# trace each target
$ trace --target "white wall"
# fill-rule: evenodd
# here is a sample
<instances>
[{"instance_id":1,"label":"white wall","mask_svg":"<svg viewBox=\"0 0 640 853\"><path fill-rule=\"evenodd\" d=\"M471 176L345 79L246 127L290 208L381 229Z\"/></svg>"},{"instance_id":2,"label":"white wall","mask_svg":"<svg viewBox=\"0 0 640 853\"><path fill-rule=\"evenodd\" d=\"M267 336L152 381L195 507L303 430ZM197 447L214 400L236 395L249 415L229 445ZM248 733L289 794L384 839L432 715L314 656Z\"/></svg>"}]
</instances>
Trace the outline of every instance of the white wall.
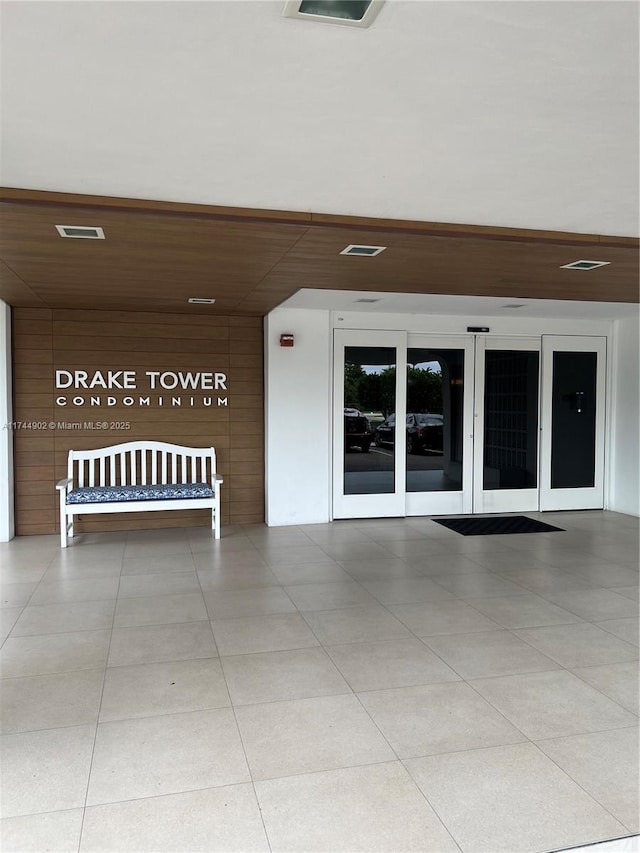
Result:
<instances>
[{"instance_id":1,"label":"white wall","mask_svg":"<svg viewBox=\"0 0 640 853\"><path fill-rule=\"evenodd\" d=\"M611 471L609 508L614 511L640 516L640 406L639 367L640 363L639 326L636 318L615 320L613 347L613 407L611 423Z\"/></svg>"},{"instance_id":2,"label":"white wall","mask_svg":"<svg viewBox=\"0 0 640 853\"><path fill-rule=\"evenodd\" d=\"M266 448L266 522L270 526L325 522L329 521L331 476L330 435L331 400L330 391L331 337L329 312L298 309L276 309L265 318L265 386ZM280 334L288 332L295 334L294 348L279 347Z\"/></svg>"},{"instance_id":3,"label":"white wall","mask_svg":"<svg viewBox=\"0 0 640 853\"><path fill-rule=\"evenodd\" d=\"M13 435L12 430L4 427L12 422L12 374L11 335L11 316L10 307L0 299L0 541L5 542L14 537Z\"/></svg>"}]
</instances>

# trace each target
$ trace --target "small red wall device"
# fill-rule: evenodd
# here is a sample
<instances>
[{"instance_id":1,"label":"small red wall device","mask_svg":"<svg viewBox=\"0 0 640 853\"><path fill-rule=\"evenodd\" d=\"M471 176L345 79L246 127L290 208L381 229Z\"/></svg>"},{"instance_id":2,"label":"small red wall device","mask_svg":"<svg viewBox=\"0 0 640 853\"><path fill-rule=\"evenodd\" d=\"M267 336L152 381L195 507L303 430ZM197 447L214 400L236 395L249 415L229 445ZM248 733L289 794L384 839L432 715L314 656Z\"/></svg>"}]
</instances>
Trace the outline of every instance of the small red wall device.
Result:
<instances>
[{"instance_id":1,"label":"small red wall device","mask_svg":"<svg viewBox=\"0 0 640 853\"><path fill-rule=\"evenodd\" d=\"M284 333L280 335L280 347L294 347L294 335L291 333Z\"/></svg>"}]
</instances>

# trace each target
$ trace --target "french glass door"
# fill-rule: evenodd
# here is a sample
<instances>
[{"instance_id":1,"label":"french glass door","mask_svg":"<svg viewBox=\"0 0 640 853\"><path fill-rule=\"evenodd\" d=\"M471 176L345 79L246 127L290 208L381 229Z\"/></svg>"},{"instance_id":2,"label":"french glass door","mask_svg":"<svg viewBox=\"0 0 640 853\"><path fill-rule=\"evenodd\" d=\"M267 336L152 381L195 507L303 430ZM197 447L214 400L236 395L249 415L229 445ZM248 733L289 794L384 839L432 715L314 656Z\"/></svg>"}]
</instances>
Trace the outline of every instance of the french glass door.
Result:
<instances>
[{"instance_id":1,"label":"french glass door","mask_svg":"<svg viewBox=\"0 0 640 853\"><path fill-rule=\"evenodd\" d=\"M500 338L339 329L334 331L334 402L333 517L344 518L536 511L604 507L604 462L605 338L551 336Z\"/></svg>"},{"instance_id":2,"label":"french glass door","mask_svg":"<svg viewBox=\"0 0 640 853\"><path fill-rule=\"evenodd\" d=\"M404 430L394 430L395 417L406 410L406 385L401 380L406 370L406 333L389 331L334 330L334 449L333 518L389 517L405 515L404 460L406 441ZM384 424L386 441L379 440L377 429Z\"/></svg>"},{"instance_id":3,"label":"french glass door","mask_svg":"<svg viewBox=\"0 0 640 853\"><path fill-rule=\"evenodd\" d=\"M542 337L543 362L542 393L541 472L540 510L590 509L602 508L604 504L604 459L606 351L606 337L561 336L550 335Z\"/></svg>"},{"instance_id":4,"label":"french glass door","mask_svg":"<svg viewBox=\"0 0 640 853\"><path fill-rule=\"evenodd\" d=\"M407 341L406 397L407 403L405 430L406 437L405 470L406 515L464 514L472 509L473 399L473 338L469 336L439 336L410 334Z\"/></svg>"},{"instance_id":5,"label":"french glass door","mask_svg":"<svg viewBox=\"0 0 640 853\"><path fill-rule=\"evenodd\" d=\"M534 511L539 509L539 384L541 343L540 338L497 338L477 337L476 342L476 358L474 430L474 513Z\"/></svg>"},{"instance_id":6,"label":"french glass door","mask_svg":"<svg viewBox=\"0 0 640 853\"><path fill-rule=\"evenodd\" d=\"M440 337L393 332L336 330L334 334L334 470L333 513L335 518L348 518L463 513L470 512L472 504L472 435L473 337L449 336Z\"/></svg>"}]
</instances>

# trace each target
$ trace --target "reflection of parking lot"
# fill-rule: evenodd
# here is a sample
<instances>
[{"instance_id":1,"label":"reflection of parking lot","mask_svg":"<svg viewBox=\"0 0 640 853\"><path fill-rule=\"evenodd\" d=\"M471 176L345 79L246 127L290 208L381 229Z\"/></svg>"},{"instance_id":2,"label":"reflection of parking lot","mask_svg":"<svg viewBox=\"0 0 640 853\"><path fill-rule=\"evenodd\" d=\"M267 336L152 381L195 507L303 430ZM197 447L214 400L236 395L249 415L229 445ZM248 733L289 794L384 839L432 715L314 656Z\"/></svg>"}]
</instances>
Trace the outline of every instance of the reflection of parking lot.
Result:
<instances>
[{"instance_id":1,"label":"reflection of parking lot","mask_svg":"<svg viewBox=\"0 0 640 853\"><path fill-rule=\"evenodd\" d=\"M373 445L368 453L362 453L359 449L350 450L345 453L345 472L380 471L389 471L394 469L394 451ZM407 471L436 470L442 470L443 457L439 455L423 455L407 454Z\"/></svg>"}]
</instances>

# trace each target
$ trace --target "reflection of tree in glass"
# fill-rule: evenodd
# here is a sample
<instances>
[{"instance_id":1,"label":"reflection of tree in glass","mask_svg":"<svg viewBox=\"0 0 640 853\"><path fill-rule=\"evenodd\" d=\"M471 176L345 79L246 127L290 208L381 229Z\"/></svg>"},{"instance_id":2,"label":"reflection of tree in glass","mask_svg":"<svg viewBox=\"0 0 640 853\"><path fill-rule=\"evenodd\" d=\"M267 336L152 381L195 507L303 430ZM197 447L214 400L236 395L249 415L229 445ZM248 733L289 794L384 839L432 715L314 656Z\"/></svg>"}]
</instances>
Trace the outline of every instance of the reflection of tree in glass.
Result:
<instances>
[{"instance_id":1,"label":"reflection of tree in glass","mask_svg":"<svg viewBox=\"0 0 640 853\"><path fill-rule=\"evenodd\" d=\"M386 417L395 410L395 367L383 369L380 373L373 374L366 374L360 382L360 394L363 407L366 411L380 412Z\"/></svg>"},{"instance_id":2,"label":"reflection of tree in glass","mask_svg":"<svg viewBox=\"0 0 640 853\"><path fill-rule=\"evenodd\" d=\"M344 384L344 406L368 412L381 412L385 418L390 414L395 412L395 387L396 367L386 367L380 371L367 373L360 364L346 363L345 367ZM442 413L442 374L432 371L431 367L421 368L409 366L407 377L407 412L425 412Z\"/></svg>"},{"instance_id":3,"label":"reflection of tree in glass","mask_svg":"<svg viewBox=\"0 0 640 853\"><path fill-rule=\"evenodd\" d=\"M360 383L362 378L366 376L363 369L360 365L351 363L345 363L344 374L344 407L351 408L361 409L360 396Z\"/></svg>"},{"instance_id":4,"label":"reflection of tree in glass","mask_svg":"<svg viewBox=\"0 0 640 853\"><path fill-rule=\"evenodd\" d=\"M433 372L429 367L424 369L408 366L407 375L407 411L419 413L421 412L442 413L443 409L442 394L442 374Z\"/></svg>"}]
</instances>

